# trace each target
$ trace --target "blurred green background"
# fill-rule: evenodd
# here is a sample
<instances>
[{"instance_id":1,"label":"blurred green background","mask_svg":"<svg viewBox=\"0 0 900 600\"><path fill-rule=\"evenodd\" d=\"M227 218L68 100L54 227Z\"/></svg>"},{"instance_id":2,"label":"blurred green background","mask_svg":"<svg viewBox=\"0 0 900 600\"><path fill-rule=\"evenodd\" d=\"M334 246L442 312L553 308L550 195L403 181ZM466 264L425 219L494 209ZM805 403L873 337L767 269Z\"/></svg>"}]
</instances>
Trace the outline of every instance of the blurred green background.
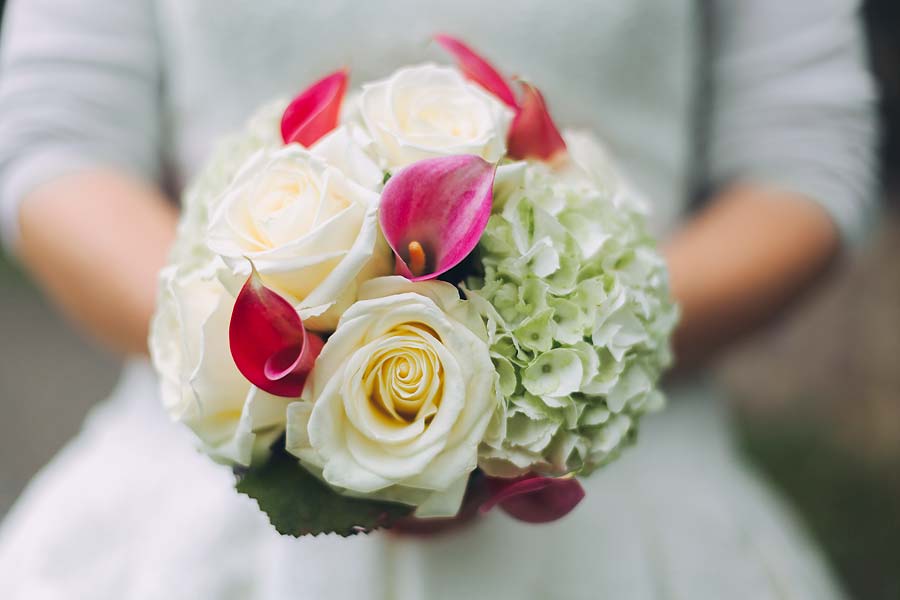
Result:
<instances>
[{"instance_id":1,"label":"blurred green background","mask_svg":"<svg viewBox=\"0 0 900 600\"><path fill-rule=\"evenodd\" d=\"M900 600L900 267L900 55L900 3L896 0L869 0L864 11L870 31L872 63L882 87L885 131L883 154L886 211L869 245L840 265L831 277L789 314L728 354L716 368L730 391L739 417L736 424L745 453L791 502L823 548L853 597L868 600ZM0 517L5 513L30 477L76 432L86 412L113 387L117 369L116 360L71 330L16 268L0 257L0 406Z\"/></svg>"}]
</instances>

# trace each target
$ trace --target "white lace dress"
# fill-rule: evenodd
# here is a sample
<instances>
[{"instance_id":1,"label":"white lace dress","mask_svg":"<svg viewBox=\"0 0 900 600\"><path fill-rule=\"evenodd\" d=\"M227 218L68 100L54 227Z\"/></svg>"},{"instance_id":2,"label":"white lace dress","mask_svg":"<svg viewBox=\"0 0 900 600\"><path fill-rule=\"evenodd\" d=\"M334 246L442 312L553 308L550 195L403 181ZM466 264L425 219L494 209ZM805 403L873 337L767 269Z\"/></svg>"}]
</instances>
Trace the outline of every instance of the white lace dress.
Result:
<instances>
[{"instance_id":1,"label":"white lace dress","mask_svg":"<svg viewBox=\"0 0 900 600\"><path fill-rule=\"evenodd\" d=\"M658 232L670 231L684 212L694 173L712 186L743 178L799 191L825 206L848 239L864 231L871 178L872 90L863 65L854 3L848 0L740 1L580 0L560 5L533 0L513 2L392 0L301 3L291 0L10 0L4 25L0 71L0 201L4 239L14 251L17 203L37 184L67 172L98 164L119 166L177 192L206 158L216 138L237 127L263 100L294 92L336 66L349 65L360 81L385 74L402 64L441 56L426 40L436 30L460 35L505 69L539 83L563 125L596 129L655 206ZM699 383L671 390L667 411L647 419L637 446L586 482L587 498L569 517L551 525L527 526L495 513L470 527L436 538L409 538L380 533L348 539L279 537L249 499L233 492L230 473L193 451L187 432L167 421L158 402L154 376L145 361L129 362L114 394L93 411L80 434L34 478L0 528L0 597L5 599L300 598L354 599L533 598L833 599L841 594L790 516L735 455L722 396L711 386Z\"/></svg>"}]
</instances>

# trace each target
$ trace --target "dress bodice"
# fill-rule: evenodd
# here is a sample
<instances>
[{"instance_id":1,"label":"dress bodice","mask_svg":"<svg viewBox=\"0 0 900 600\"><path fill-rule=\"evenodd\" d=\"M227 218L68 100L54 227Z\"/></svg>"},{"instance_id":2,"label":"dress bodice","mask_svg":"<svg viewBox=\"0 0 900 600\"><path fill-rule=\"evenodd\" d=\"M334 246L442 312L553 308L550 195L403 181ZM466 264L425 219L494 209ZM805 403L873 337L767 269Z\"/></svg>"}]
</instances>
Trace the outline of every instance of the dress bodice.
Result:
<instances>
[{"instance_id":1,"label":"dress bodice","mask_svg":"<svg viewBox=\"0 0 900 600\"><path fill-rule=\"evenodd\" d=\"M277 96L290 96L318 78L342 66L351 67L351 86L386 75L400 66L426 61L450 61L430 39L438 31L459 36L492 60L504 73L530 79L542 90L561 126L591 128L606 142L637 185L656 204L658 227L670 222L680 210L686 185L696 39L692 0L619 0L566 2L565 6L533 0L511 2L391 0L363 3L344 1L301 3L290 0L270 0L266 11L256 3L213 0L161 0L157 1L164 93L162 107L167 128L163 152L172 160L177 182L184 183L203 163L217 137L237 128L257 106Z\"/></svg>"}]
</instances>

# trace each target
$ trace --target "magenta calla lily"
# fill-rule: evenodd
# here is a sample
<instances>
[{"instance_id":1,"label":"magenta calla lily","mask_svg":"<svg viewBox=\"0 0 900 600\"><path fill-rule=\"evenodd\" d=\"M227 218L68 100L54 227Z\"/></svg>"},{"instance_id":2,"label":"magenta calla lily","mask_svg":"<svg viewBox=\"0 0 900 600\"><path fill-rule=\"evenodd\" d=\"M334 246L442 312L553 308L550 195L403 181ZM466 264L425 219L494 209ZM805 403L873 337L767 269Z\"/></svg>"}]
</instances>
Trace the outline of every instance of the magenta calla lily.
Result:
<instances>
[{"instance_id":1,"label":"magenta calla lily","mask_svg":"<svg viewBox=\"0 0 900 600\"><path fill-rule=\"evenodd\" d=\"M510 107L514 109L518 107L514 92L503 76L487 61L458 39L444 34L438 34L434 36L436 42L451 54L457 61L459 68L466 77L484 88Z\"/></svg>"},{"instance_id":2,"label":"magenta calla lily","mask_svg":"<svg viewBox=\"0 0 900 600\"><path fill-rule=\"evenodd\" d=\"M483 514L499 504L501 509L516 519L530 523L546 523L562 518L575 508L585 496L584 490L575 477L563 477L557 478L534 475L527 475L519 478L509 479L488 477L486 483L490 496L479 508Z\"/></svg>"},{"instance_id":3,"label":"magenta calla lily","mask_svg":"<svg viewBox=\"0 0 900 600\"><path fill-rule=\"evenodd\" d=\"M466 77L477 83L515 110L515 116L510 126L507 139L508 155L514 159L536 159L546 161L552 161L562 152L566 150L566 145L558 129L554 123L541 93L532 85L523 81L519 81L523 91L521 101L516 100L514 92L506 81L491 64L458 39L440 33L434 37L438 43L456 58L458 67Z\"/></svg>"},{"instance_id":4,"label":"magenta calla lily","mask_svg":"<svg viewBox=\"0 0 900 600\"><path fill-rule=\"evenodd\" d=\"M275 292L265 286L254 268L237 297L232 314L229 331L229 338L231 353L238 370L255 386L273 395L294 398L301 395L308 375L324 343L320 338L306 331L298 314L291 304Z\"/></svg>"},{"instance_id":5,"label":"magenta calla lily","mask_svg":"<svg viewBox=\"0 0 900 600\"><path fill-rule=\"evenodd\" d=\"M456 266L474 249L480 239L490 217L495 166L474 155L459 155L421 160L402 169L392 176L382 192L379 217L382 230L396 257L396 273L414 281L432 279Z\"/></svg>"},{"instance_id":6,"label":"magenta calla lily","mask_svg":"<svg viewBox=\"0 0 900 600\"><path fill-rule=\"evenodd\" d=\"M538 90L527 82L520 82L523 89L523 99L519 109L512 122L507 140L508 153L510 157L517 159L533 158L551 162L559 153L566 151L566 145L559 131L552 120L543 97Z\"/></svg>"},{"instance_id":7,"label":"magenta calla lily","mask_svg":"<svg viewBox=\"0 0 900 600\"><path fill-rule=\"evenodd\" d=\"M286 144L296 142L306 147L310 146L337 126L342 101L347 87L348 75L347 70L340 70L325 77L312 85L293 99L284 112L281 123L282 138Z\"/></svg>"}]
</instances>

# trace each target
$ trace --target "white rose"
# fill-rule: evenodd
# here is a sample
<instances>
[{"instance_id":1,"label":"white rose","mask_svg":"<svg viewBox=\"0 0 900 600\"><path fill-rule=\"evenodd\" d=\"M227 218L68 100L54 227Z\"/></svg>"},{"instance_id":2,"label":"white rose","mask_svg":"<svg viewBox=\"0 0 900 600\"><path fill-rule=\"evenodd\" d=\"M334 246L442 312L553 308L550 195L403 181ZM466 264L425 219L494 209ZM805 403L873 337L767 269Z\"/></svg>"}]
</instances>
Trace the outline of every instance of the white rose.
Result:
<instances>
[{"instance_id":1,"label":"white rose","mask_svg":"<svg viewBox=\"0 0 900 600\"><path fill-rule=\"evenodd\" d=\"M246 278L251 270L247 259L252 260L265 283L293 303L309 329L321 331L333 329L341 312L355 300L358 283L369 278L389 273L394 265L391 251L381 235L377 219L378 193L360 184L358 179L372 180L373 163L365 164L365 153L361 150L350 152L344 144L350 143L354 136L348 135L334 143L326 144L324 154L331 157L342 156L352 157L355 162L345 170L296 144L262 150L250 158L225 193L210 221L208 243L211 250L222 257L234 275Z\"/></svg>"},{"instance_id":2,"label":"white rose","mask_svg":"<svg viewBox=\"0 0 900 600\"><path fill-rule=\"evenodd\" d=\"M359 102L359 112L377 146L385 168L396 169L425 158L448 155L471 154L479 156L490 162L496 162L505 154L507 133L513 114L508 107L475 84L467 81L457 69L427 64L419 66L400 69L387 79L364 85Z\"/></svg>"},{"instance_id":3,"label":"white rose","mask_svg":"<svg viewBox=\"0 0 900 600\"><path fill-rule=\"evenodd\" d=\"M176 265L170 265L161 272L158 307L151 326L149 345L154 364L160 376L163 405L172 418L187 425L197 436L205 453L222 462L247 466L254 460L266 455L270 446L284 430L286 408L291 400L273 396L254 387L239 373L230 355L228 333L234 298L217 278L215 264L209 264L206 268L187 271Z\"/></svg>"},{"instance_id":4,"label":"white rose","mask_svg":"<svg viewBox=\"0 0 900 600\"><path fill-rule=\"evenodd\" d=\"M170 254L170 261L182 264L204 265L213 257L206 242L206 234L209 224L209 216L239 169L250 156L261 148L283 146L280 130L281 116L287 104L285 100L278 100L263 106L249 119L244 129L223 139L218 143L200 171L184 192L181 199L181 217L178 227L178 234Z\"/></svg>"},{"instance_id":5,"label":"white rose","mask_svg":"<svg viewBox=\"0 0 900 600\"><path fill-rule=\"evenodd\" d=\"M460 299L456 287L439 281L413 283L399 277L383 277L366 282L360 289L360 299L345 312L335 333L330 337L316 363L302 401L291 404L288 410L287 449L327 482L347 493L417 505L419 516L452 516L458 511L469 473L476 467L478 447L497 403L492 385L495 377L486 342L484 325L469 303Z\"/></svg>"},{"instance_id":6,"label":"white rose","mask_svg":"<svg viewBox=\"0 0 900 600\"><path fill-rule=\"evenodd\" d=\"M379 168L374 159L376 152L373 141L361 126L354 123L348 123L337 128L317 141L311 149L312 153L322 158L330 164L340 169L344 175L367 189L380 191L384 178L384 172Z\"/></svg>"}]
</instances>

